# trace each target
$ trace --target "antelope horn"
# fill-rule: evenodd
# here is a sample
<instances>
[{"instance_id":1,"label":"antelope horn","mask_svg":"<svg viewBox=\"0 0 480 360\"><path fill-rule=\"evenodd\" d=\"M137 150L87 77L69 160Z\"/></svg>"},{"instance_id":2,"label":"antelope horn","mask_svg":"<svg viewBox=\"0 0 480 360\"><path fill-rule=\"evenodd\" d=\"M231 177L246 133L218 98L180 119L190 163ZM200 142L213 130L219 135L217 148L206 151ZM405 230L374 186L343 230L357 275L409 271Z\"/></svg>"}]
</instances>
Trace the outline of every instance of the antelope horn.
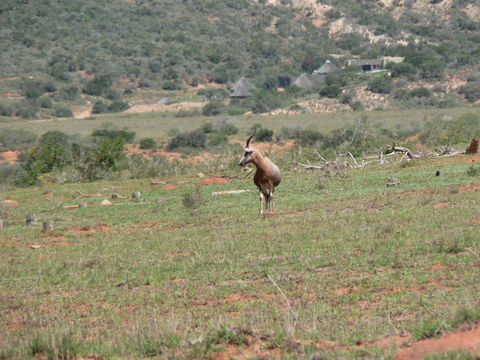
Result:
<instances>
[{"instance_id":1,"label":"antelope horn","mask_svg":"<svg viewBox=\"0 0 480 360\"><path fill-rule=\"evenodd\" d=\"M251 140L255 135L256 134L253 134L247 139L246 146L244 147L248 148L249 146L249 144Z\"/></svg>"}]
</instances>

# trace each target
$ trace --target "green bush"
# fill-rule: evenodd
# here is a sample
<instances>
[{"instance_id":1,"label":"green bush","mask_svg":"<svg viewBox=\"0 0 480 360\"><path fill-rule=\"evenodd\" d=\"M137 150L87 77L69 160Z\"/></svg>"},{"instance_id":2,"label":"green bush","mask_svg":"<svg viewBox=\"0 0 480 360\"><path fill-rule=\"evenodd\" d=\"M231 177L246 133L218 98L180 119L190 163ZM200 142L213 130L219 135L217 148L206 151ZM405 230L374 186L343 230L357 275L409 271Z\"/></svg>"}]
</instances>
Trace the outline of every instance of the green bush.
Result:
<instances>
[{"instance_id":1,"label":"green bush","mask_svg":"<svg viewBox=\"0 0 480 360\"><path fill-rule=\"evenodd\" d=\"M139 143L140 150L141 149L145 149L145 150L149 149L153 149L156 147L156 143L154 139L149 137L145 137L147 138L142 138Z\"/></svg>"},{"instance_id":2,"label":"green bush","mask_svg":"<svg viewBox=\"0 0 480 360\"><path fill-rule=\"evenodd\" d=\"M73 101L77 99L80 94L80 89L76 86L70 86L65 88L64 88L59 91L59 97L64 100L71 101Z\"/></svg>"},{"instance_id":3,"label":"green bush","mask_svg":"<svg viewBox=\"0 0 480 360\"><path fill-rule=\"evenodd\" d=\"M173 138L168 142L167 147L167 151L173 151L182 148L187 147L199 149L202 149L206 147L207 139L207 135L200 129L193 131L182 133Z\"/></svg>"},{"instance_id":4,"label":"green bush","mask_svg":"<svg viewBox=\"0 0 480 360\"><path fill-rule=\"evenodd\" d=\"M14 112L14 108L12 105L8 104L0 103L0 116L13 116Z\"/></svg>"},{"instance_id":5,"label":"green bush","mask_svg":"<svg viewBox=\"0 0 480 360\"><path fill-rule=\"evenodd\" d=\"M113 113L120 112L127 110L129 107L128 103L121 101L116 101L114 102L108 106L108 111Z\"/></svg>"},{"instance_id":6,"label":"green bush","mask_svg":"<svg viewBox=\"0 0 480 360\"><path fill-rule=\"evenodd\" d=\"M23 79L21 86L22 91L22 95L29 99L37 98L44 94L46 91L44 85L41 81L30 79Z\"/></svg>"},{"instance_id":7,"label":"green bush","mask_svg":"<svg viewBox=\"0 0 480 360\"><path fill-rule=\"evenodd\" d=\"M470 82L463 86L462 86L458 89L458 93L462 95L466 98L468 102L473 103L480 99L480 81L473 81L475 82Z\"/></svg>"},{"instance_id":8,"label":"green bush","mask_svg":"<svg viewBox=\"0 0 480 360\"><path fill-rule=\"evenodd\" d=\"M319 95L323 97L334 98L338 97L342 91L341 88L335 85L327 85L323 87L322 87L319 93Z\"/></svg>"},{"instance_id":9,"label":"green bush","mask_svg":"<svg viewBox=\"0 0 480 360\"><path fill-rule=\"evenodd\" d=\"M51 108L53 105L51 100L50 97L46 96L41 96L36 100L36 104L42 108Z\"/></svg>"},{"instance_id":10,"label":"green bush","mask_svg":"<svg viewBox=\"0 0 480 360\"><path fill-rule=\"evenodd\" d=\"M432 96L432 92L429 89L422 87L413 89L408 93L409 97L428 97Z\"/></svg>"},{"instance_id":11,"label":"green bush","mask_svg":"<svg viewBox=\"0 0 480 360\"><path fill-rule=\"evenodd\" d=\"M214 130L217 132L223 133L227 135L233 135L238 134L239 130L230 119L223 119L217 122L216 122L214 126Z\"/></svg>"},{"instance_id":12,"label":"green bush","mask_svg":"<svg viewBox=\"0 0 480 360\"><path fill-rule=\"evenodd\" d=\"M38 136L30 132L22 130L6 129L0 129L0 151L15 150L24 150L29 148L33 146Z\"/></svg>"},{"instance_id":13,"label":"green bush","mask_svg":"<svg viewBox=\"0 0 480 360\"><path fill-rule=\"evenodd\" d=\"M207 104L203 107L202 114L205 116L217 116L221 114L225 111L226 107L221 101L217 100L212 100Z\"/></svg>"},{"instance_id":14,"label":"green bush","mask_svg":"<svg viewBox=\"0 0 480 360\"><path fill-rule=\"evenodd\" d=\"M185 110L180 110L174 114L174 116L179 118L192 117L200 116L202 113L199 108L195 108L191 109Z\"/></svg>"},{"instance_id":15,"label":"green bush","mask_svg":"<svg viewBox=\"0 0 480 360\"><path fill-rule=\"evenodd\" d=\"M53 110L53 115L57 117L62 118L73 117L73 114L71 110L66 105L62 105L60 104L55 106Z\"/></svg>"},{"instance_id":16,"label":"green bush","mask_svg":"<svg viewBox=\"0 0 480 360\"><path fill-rule=\"evenodd\" d=\"M389 94L393 87L393 85L390 77L386 75L381 75L383 76L377 76L370 80L368 84L368 89L373 92L383 94Z\"/></svg>"},{"instance_id":17,"label":"green bush","mask_svg":"<svg viewBox=\"0 0 480 360\"><path fill-rule=\"evenodd\" d=\"M105 113L109 112L108 107L103 101L99 100L95 102L93 107L92 108L92 114L98 114Z\"/></svg>"},{"instance_id":18,"label":"green bush","mask_svg":"<svg viewBox=\"0 0 480 360\"><path fill-rule=\"evenodd\" d=\"M255 140L260 141L267 142L272 140L274 134L273 130L267 129L268 128L263 128L261 124L257 123L255 124L254 124L250 130L251 133L254 133L255 136Z\"/></svg>"},{"instance_id":19,"label":"green bush","mask_svg":"<svg viewBox=\"0 0 480 360\"><path fill-rule=\"evenodd\" d=\"M92 132L92 136L94 137L101 138L116 139L121 138L124 142L128 143L132 143L133 142L136 135L135 131L131 131L126 128L120 130L114 129L109 129L103 128L105 129L97 129Z\"/></svg>"},{"instance_id":20,"label":"green bush","mask_svg":"<svg viewBox=\"0 0 480 360\"><path fill-rule=\"evenodd\" d=\"M209 138L208 144L211 146L216 146L224 144L228 142L228 138L226 134L219 132L221 133L216 133L212 134Z\"/></svg>"},{"instance_id":21,"label":"green bush","mask_svg":"<svg viewBox=\"0 0 480 360\"><path fill-rule=\"evenodd\" d=\"M21 102L18 106L15 112L17 116L18 116L25 119L32 119L37 118L38 108L38 107L30 103L26 102Z\"/></svg>"}]
</instances>

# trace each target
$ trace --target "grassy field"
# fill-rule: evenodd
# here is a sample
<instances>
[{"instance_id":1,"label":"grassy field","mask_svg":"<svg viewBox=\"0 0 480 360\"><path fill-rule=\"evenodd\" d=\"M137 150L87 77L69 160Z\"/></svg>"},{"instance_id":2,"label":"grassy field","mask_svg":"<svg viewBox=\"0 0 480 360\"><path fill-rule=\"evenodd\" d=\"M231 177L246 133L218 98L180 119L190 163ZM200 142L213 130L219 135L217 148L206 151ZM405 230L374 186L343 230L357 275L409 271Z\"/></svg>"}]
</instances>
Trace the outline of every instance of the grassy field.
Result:
<instances>
[{"instance_id":1,"label":"grassy field","mask_svg":"<svg viewBox=\"0 0 480 360\"><path fill-rule=\"evenodd\" d=\"M480 244L478 231L480 222L480 178L467 173L472 157L459 156L442 159L415 160L403 166L393 164L346 170L343 177L326 178L322 174L287 169L277 193L277 215L262 217L258 215L258 196L250 178L221 185L198 186L200 179L193 177L162 178L155 186L146 180L57 185L5 190L1 198L18 201L19 207L2 207L6 225L0 232L0 358L76 359L81 358L243 358L342 359L365 358L392 359L403 347L416 341L466 329L480 319ZM396 176L402 183L397 187L386 187L385 177ZM49 219L54 221L54 231L42 232L41 222ZM24 226L27 213L34 213L39 221L33 226ZM248 190L233 195L211 195L221 190ZM468 358L466 353L456 352L441 359ZM130 199L132 191L141 191L144 202ZM65 211L64 206L80 204L88 206ZM110 199L114 205L100 206L103 199ZM113 192L122 196L112 200Z\"/></svg>"},{"instance_id":2,"label":"grassy field","mask_svg":"<svg viewBox=\"0 0 480 360\"><path fill-rule=\"evenodd\" d=\"M59 130L68 134L90 135L93 130L107 126L114 126L118 128L127 127L136 132L138 139L145 137L151 137L160 142L168 140L168 131L173 128L182 131L196 129L206 122L213 122L227 118L233 120L235 124L242 132L248 130L256 123L261 123L263 127L279 131L283 127L296 125L321 131L326 134L335 129L355 124L361 117L365 116L374 123L390 129L419 129L426 120L433 120L445 117L456 118L465 113L471 113L476 111L470 107L463 108L433 109L390 111L331 113L320 113L289 115L267 115L263 116L257 115L177 118L174 114L153 112L149 113L129 114L118 114L100 115L85 119L15 120L0 117L0 128L27 130L39 135L52 130Z\"/></svg>"}]
</instances>

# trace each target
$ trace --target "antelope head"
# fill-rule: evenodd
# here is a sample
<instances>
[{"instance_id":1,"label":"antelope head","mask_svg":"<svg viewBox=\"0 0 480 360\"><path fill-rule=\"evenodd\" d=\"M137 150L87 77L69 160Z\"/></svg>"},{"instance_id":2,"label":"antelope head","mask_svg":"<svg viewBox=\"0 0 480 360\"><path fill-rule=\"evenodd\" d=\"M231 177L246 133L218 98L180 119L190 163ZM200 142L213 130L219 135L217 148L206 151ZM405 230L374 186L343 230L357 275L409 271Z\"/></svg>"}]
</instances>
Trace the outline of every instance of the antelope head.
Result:
<instances>
[{"instance_id":1,"label":"antelope head","mask_svg":"<svg viewBox=\"0 0 480 360\"><path fill-rule=\"evenodd\" d=\"M244 149L245 153L243 159L240 161L239 166L244 166L248 163L253 161L254 160L256 156L255 151L255 149L249 146L251 140L254 136L255 135L251 135L247 140L246 145Z\"/></svg>"}]
</instances>

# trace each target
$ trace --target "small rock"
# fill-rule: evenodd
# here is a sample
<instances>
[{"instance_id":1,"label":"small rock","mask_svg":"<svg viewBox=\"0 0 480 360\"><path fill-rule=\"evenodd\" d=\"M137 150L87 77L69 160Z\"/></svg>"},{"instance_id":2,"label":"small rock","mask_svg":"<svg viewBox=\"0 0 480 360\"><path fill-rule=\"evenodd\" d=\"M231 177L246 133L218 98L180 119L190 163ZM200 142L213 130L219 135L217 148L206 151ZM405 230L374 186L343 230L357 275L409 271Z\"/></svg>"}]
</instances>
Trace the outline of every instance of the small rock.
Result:
<instances>
[{"instance_id":1,"label":"small rock","mask_svg":"<svg viewBox=\"0 0 480 360\"><path fill-rule=\"evenodd\" d=\"M105 199L99 204L102 206L107 206L112 205L112 202L106 199Z\"/></svg>"},{"instance_id":2,"label":"small rock","mask_svg":"<svg viewBox=\"0 0 480 360\"><path fill-rule=\"evenodd\" d=\"M200 172L201 173L199 173L195 176L198 178L202 178L206 176L204 174Z\"/></svg>"}]
</instances>

